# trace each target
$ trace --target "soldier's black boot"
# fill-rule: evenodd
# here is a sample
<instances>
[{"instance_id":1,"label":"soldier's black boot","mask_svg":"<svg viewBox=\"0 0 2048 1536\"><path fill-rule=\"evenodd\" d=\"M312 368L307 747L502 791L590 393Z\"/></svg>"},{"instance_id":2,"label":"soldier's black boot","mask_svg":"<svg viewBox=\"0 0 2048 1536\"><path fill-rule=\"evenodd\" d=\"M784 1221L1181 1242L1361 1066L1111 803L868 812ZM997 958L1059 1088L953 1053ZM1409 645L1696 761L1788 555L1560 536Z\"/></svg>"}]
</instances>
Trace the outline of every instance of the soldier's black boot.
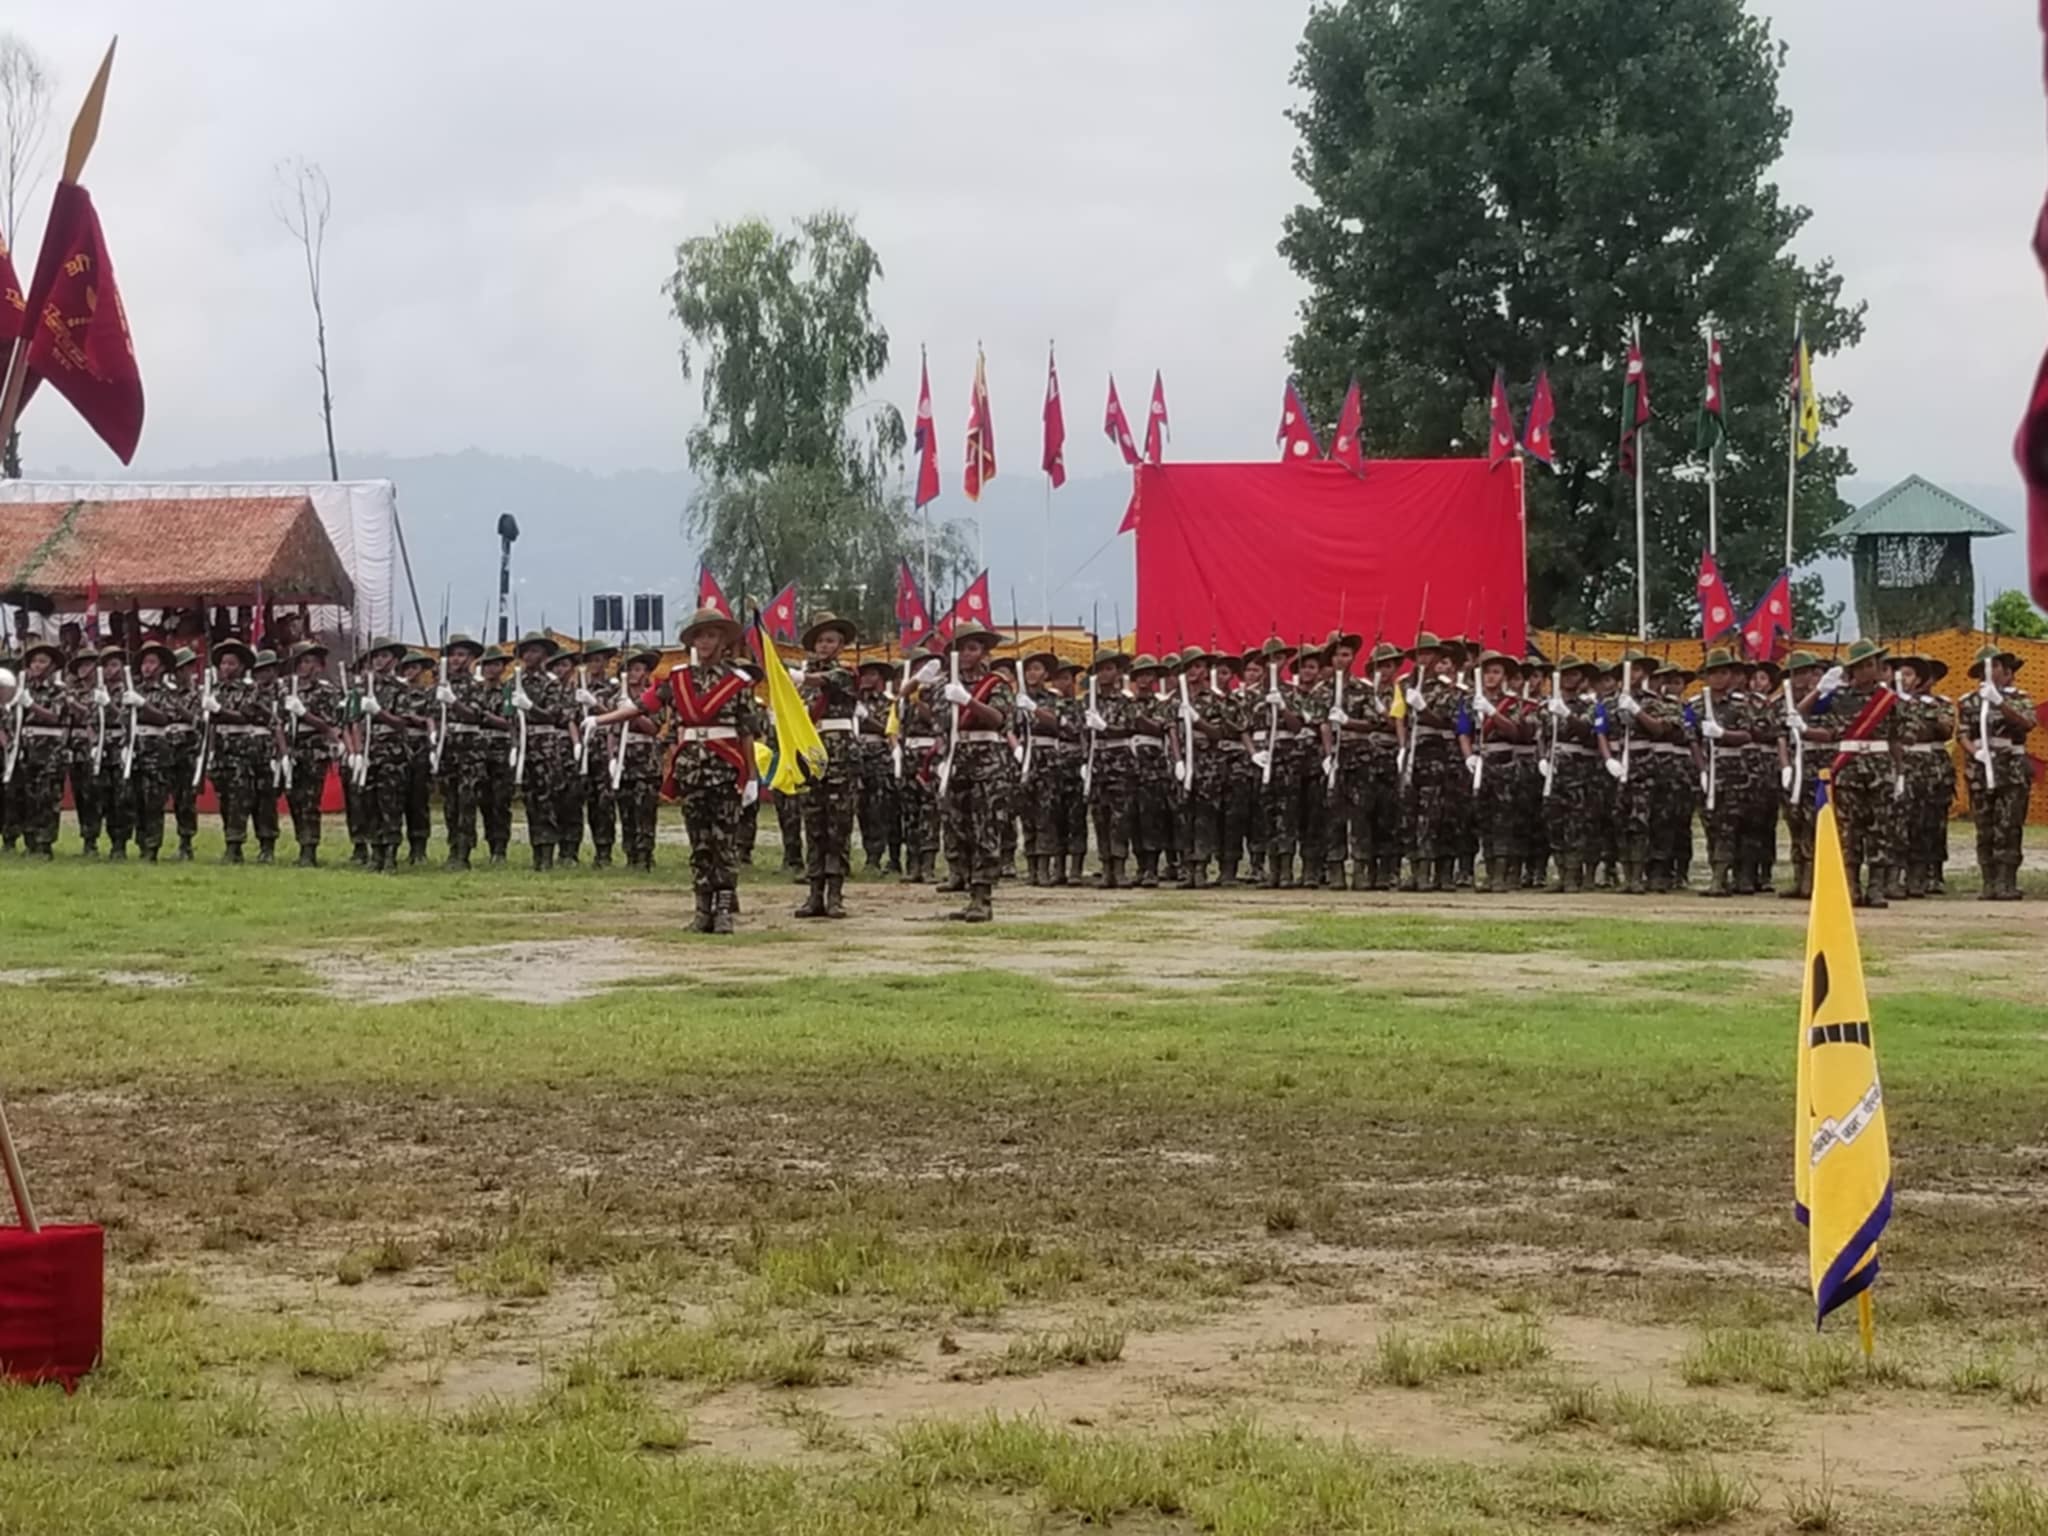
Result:
<instances>
[{"instance_id":1,"label":"soldier's black boot","mask_svg":"<svg viewBox=\"0 0 2048 1536\"><path fill-rule=\"evenodd\" d=\"M1890 905L1887 893L1890 877L1890 866L1872 862L1869 866L1865 892L1864 905L1872 909L1884 909Z\"/></svg>"},{"instance_id":2,"label":"soldier's black boot","mask_svg":"<svg viewBox=\"0 0 2048 1536\"><path fill-rule=\"evenodd\" d=\"M900 843L890 843L887 848L883 872L887 874L899 874L903 867L902 847Z\"/></svg>"},{"instance_id":3,"label":"soldier's black boot","mask_svg":"<svg viewBox=\"0 0 2048 1536\"><path fill-rule=\"evenodd\" d=\"M118 840L112 840L108 856L110 861L125 861L127 857L127 847L125 842Z\"/></svg>"},{"instance_id":4,"label":"soldier's black boot","mask_svg":"<svg viewBox=\"0 0 2048 1536\"><path fill-rule=\"evenodd\" d=\"M1277 858L1268 862L1263 872L1263 876L1259 883L1265 889L1280 889L1282 884L1281 861Z\"/></svg>"},{"instance_id":5,"label":"soldier's black boot","mask_svg":"<svg viewBox=\"0 0 2048 1536\"><path fill-rule=\"evenodd\" d=\"M451 849L447 861L447 865L451 870L468 871L471 867L471 852L469 844L465 842Z\"/></svg>"},{"instance_id":6,"label":"soldier's black boot","mask_svg":"<svg viewBox=\"0 0 2048 1536\"><path fill-rule=\"evenodd\" d=\"M710 889L698 888L695 892L695 912L691 926L692 933L708 934L713 931L714 901L714 894Z\"/></svg>"},{"instance_id":7,"label":"soldier's black boot","mask_svg":"<svg viewBox=\"0 0 2048 1536\"><path fill-rule=\"evenodd\" d=\"M843 919L848 915L843 902L843 877L831 876L826 879L824 891L824 917L831 919Z\"/></svg>"},{"instance_id":8,"label":"soldier's black boot","mask_svg":"<svg viewBox=\"0 0 2048 1536\"><path fill-rule=\"evenodd\" d=\"M1049 885L1056 888L1068 887L1071 883L1069 871L1069 858L1063 854L1055 854L1049 861Z\"/></svg>"},{"instance_id":9,"label":"soldier's black boot","mask_svg":"<svg viewBox=\"0 0 2048 1536\"><path fill-rule=\"evenodd\" d=\"M613 860L613 845L608 844L593 844L593 851L592 864L594 868L608 868L612 866Z\"/></svg>"},{"instance_id":10,"label":"soldier's black boot","mask_svg":"<svg viewBox=\"0 0 2048 1536\"><path fill-rule=\"evenodd\" d=\"M427 840L418 838L409 839L409 856L408 861L410 865L417 866L425 864L427 860Z\"/></svg>"},{"instance_id":11,"label":"soldier's black boot","mask_svg":"<svg viewBox=\"0 0 2048 1536\"><path fill-rule=\"evenodd\" d=\"M300 844L297 862L298 867L318 867L318 844Z\"/></svg>"},{"instance_id":12,"label":"soldier's black boot","mask_svg":"<svg viewBox=\"0 0 2048 1536\"><path fill-rule=\"evenodd\" d=\"M737 891L728 889L713 893L710 932L717 935L731 935L734 931L734 919L738 912Z\"/></svg>"},{"instance_id":13,"label":"soldier's black boot","mask_svg":"<svg viewBox=\"0 0 2048 1536\"><path fill-rule=\"evenodd\" d=\"M551 867L552 846L536 843L531 848L532 868L537 871L543 871Z\"/></svg>"},{"instance_id":14,"label":"soldier's black boot","mask_svg":"<svg viewBox=\"0 0 2048 1536\"><path fill-rule=\"evenodd\" d=\"M967 888L964 870L949 864L948 878L937 887L943 893L965 893Z\"/></svg>"},{"instance_id":15,"label":"soldier's black boot","mask_svg":"<svg viewBox=\"0 0 2048 1536\"><path fill-rule=\"evenodd\" d=\"M361 867L366 867L370 863L369 852L367 844L362 842L356 842L353 846L350 864Z\"/></svg>"},{"instance_id":16,"label":"soldier's black boot","mask_svg":"<svg viewBox=\"0 0 2048 1536\"><path fill-rule=\"evenodd\" d=\"M259 839L259 848L257 859L258 864L272 864L275 860L275 850L274 839Z\"/></svg>"},{"instance_id":17,"label":"soldier's black boot","mask_svg":"<svg viewBox=\"0 0 2048 1536\"><path fill-rule=\"evenodd\" d=\"M1102 875L1102 889L1115 889L1120 887L1123 881L1124 858L1107 857L1103 860ZM1144 855L1141 855L1141 868ZM1141 874L1140 884L1144 879Z\"/></svg>"},{"instance_id":18,"label":"soldier's black boot","mask_svg":"<svg viewBox=\"0 0 2048 1536\"><path fill-rule=\"evenodd\" d=\"M793 911L793 916L804 919L822 918L825 914L824 886L826 882L821 878L814 878L808 881L808 895L805 901Z\"/></svg>"},{"instance_id":19,"label":"soldier's black boot","mask_svg":"<svg viewBox=\"0 0 2048 1536\"><path fill-rule=\"evenodd\" d=\"M1495 856L1487 856L1475 878L1474 887L1476 893L1490 894L1501 888L1501 878L1502 860Z\"/></svg>"},{"instance_id":20,"label":"soldier's black boot","mask_svg":"<svg viewBox=\"0 0 2048 1536\"><path fill-rule=\"evenodd\" d=\"M968 923L988 923L993 921L992 900L992 888L984 883L971 886L969 903L962 914L962 920Z\"/></svg>"},{"instance_id":21,"label":"soldier's black boot","mask_svg":"<svg viewBox=\"0 0 2048 1536\"><path fill-rule=\"evenodd\" d=\"M870 850L865 852L864 867L864 873L874 874L882 871L882 860L879 851Z\"/></svg>"},{"instance_id":22,"label":"soldier's black boot","mask_svg":"<svg viewBox=\"0 0 2048 1536\"><path fill-rule=\"evenodd\" d=\"M1237 864L1235 860L1225 859L1220 861L1219 874L1215 884L1220 887L1235 887L1238 883Z\"/></svg>"},{"instance_id":23,"label":"soldier's black boot","mask_svg":"<svg viewBox=\"0 0 2048 1536\"><path fill-rule=\"evenodd\" d=\"M241 841L227 843L223 854L222 863L230 865L239 865L244 863L243 848Z\"/></svg>"},{"instance_id":24,"label":"soldier's black boot","mask_svg":"<svg viewBox=\"0 0 2048 1536\"><path fill-rule=\"evenodd\" d=\"M1889 876L1886 888L1886 897L1893 901L1906 899L1908 893L1905 886L1905 870L1896 864L1889 867Z\"/></svg>"},{"instance_id":25,"label":"soldier's black boot","mask_svg":"<svg viewBox=\"0 0 2048 1536\"><path fill-rule=\"evenodd\" d=\"M96 859L100 856L96 838L84 842L81 848L81 857L87 859Z\"/></svg>"},{"instance_id":26,"label":"soldier's black boot","mask_svg":"<svg viewBox=\"0 0 2048 1536\"><path fill-rule=\"evenodd\" d=\"M153 864L158 862L159 849L155 847L144 847L139 849L139 855L143 861Z\"/></svg>"},{"instance_id":27,"label":"soldier's black boot","mask_svg":"<svg viewBox=\"0 0 2048 1536\"><path fill-rule=\"evenodd\" d=\"M1043 856L1034 854L1027 857L1028 873L1027 882L1030 887L1042 887L1046 884L1045 867L1046 861Z\"/></svg>"},{"instance_id":28,"label":"soldier's black boot","mask_svg":"<svg viewBox=\"0 0 2048 1536\"><path fill-rule=\"evenodd\" d=\"M502 845L491 845L489 852L488 863L493 866L502 866L506 861L506 848Z\"/></svg>"},{"instance_id":29,"label":"soldier's black boot","mask_svg":"<svg viewBox=\"0 0 2048 1536\"><path fill-rule=\"evenodd\" d=\"M1710 862L1710 883L1700 894L1707 898L1726 898L1734 895L1733 876L1732 868L1728 862L1719 860Z\"/></svg>"},{"instance_id":30,"label":"soldier's black boot","mask_svg":"<svg viewBox=\"0 0 2048 1536\"><path fill-rule=\"evenodd\" d=\"M1161 853L1155 850L1148 852L1140 852L1138 856L1138 877L1136 883L1137 887L1149 889L1156 888L1161 884L1160 868ZM1120 878L1124 861L1118 860L1118 872Z\"/></svg>"}]
</instances>

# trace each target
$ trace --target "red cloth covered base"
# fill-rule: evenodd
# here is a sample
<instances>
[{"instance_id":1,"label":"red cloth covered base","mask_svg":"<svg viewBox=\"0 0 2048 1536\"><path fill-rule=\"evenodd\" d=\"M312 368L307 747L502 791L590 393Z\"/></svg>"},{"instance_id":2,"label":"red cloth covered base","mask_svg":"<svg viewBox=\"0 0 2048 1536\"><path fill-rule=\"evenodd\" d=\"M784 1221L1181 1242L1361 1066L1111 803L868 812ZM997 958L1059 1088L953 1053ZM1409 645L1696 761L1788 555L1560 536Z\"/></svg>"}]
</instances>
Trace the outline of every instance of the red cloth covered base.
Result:
<instances>
[{"instance_id":1,"label":"red cloth covered base","mask_svg":"<svg viewBox=\"0 0 2048 1536\"><path fill-rule=\"evenodd\" d=\"M0 1228L0 1372L11 1379L33 1383L58 1381L69 1390L98 1363L103 1345L104 1235L98 1225L46 1226L35 1235L13 1226Z\"/></svg>"}]
</instances>

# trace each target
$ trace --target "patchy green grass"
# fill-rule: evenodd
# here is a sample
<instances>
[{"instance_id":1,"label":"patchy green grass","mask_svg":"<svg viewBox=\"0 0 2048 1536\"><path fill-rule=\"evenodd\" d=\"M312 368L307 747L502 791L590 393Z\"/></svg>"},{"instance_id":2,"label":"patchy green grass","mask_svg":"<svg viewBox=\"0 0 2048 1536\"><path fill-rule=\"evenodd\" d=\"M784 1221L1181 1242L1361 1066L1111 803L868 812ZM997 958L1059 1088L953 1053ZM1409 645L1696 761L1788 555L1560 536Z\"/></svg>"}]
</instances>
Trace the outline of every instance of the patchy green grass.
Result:
<instances>
[{"instance_id":1,"label":"patchy green grass","mask_svg":"<svg viewBox=\"0 0 2048 1536\"><path fill-rule=\"evenodd\" d=\"M1754 1484L1740 1475L1727 1473L1711 1462L1693 1461L1671 1467L1650 1506L1650 1515L1665 1530L1701 1530L1723 1525L1749 1512L1760 1504L1760 1495Z\"/></svg>"},{"instance_id":2,"label":"patchy green grass","mask_svg":"<svg viewBox=\"0 0 2048 1536\"><path fill-rule=\"evenodd\" d=\"M1628 917L1535 919L1462 918L1380 911L1367 915L1318 914L1294 920L1255 941L1260 948L1272 950L1385 951L1425 951L1458 954L1500 954L1558 953L1597 961L1714 962L1798 957L1804 933L1796 924L1717 920L1712 922L1647 921Z\"/></svg>"},{"instance_id":3,"label":"patchy green grass","mask_svg":"<svg viewBox=\"0 0 2048 1536\"><path fill-rule=\"evenodd\" d=\"M1967 1504L1970 1531L1980 1536L2048 1536L2048 1491L2031 1479L2017 1474L1978 1476L1971 1481Z\"/></svg>"},{"instance_id":4,"label":"patchy green grass","mask_svg":"<svg viewBox=\"0 0 2048 1536\"><path fill-rule=\"evenodd\" d=\"M647 1379L718 1386L749 1382L778 1387L810 1387L848 1379L845 1365L827 1358L827 1337L821 1328L783 1328L760 1316L732 1314L702 1326L655 1322L601 1341L596 1357L605 1367L627 1381Z\"/></svg>"},{"instance_id":5,"label":"patchy green grass","mask_svg":"<svg viewBox=\"0 0 2048 1536\"><path fill-rule=\"evenodd\" d=\"M1752 1386L1765 1392L1814 1399L1823 1398L1864 1378L1865 1369L1853 1346L1840 1338L1807 1336L1798 1340L1781 1333L1755 1328L1709 1330L1687 1349L1677 1366L1682 1380L1689 1386Z\"/></svg>"},{"instance_id":6,"label":"patchy green grass","mask_svg":"<svg viewBox=\"0 0 2048 1536\"><path fill-rule=\"evenodd\" d=\"M1551 1391L1541 1412L1524 1433L1536 1436L1581 1430L1603 1432L1621 1445L1668 1454L1685 1454L1752 1449L1765 1442L1763 1427L1757 1420L1722 1406L1646 1391L1605 1390L1584 1382L1569 1382Z\"/></svg>"},{"instance_id":7,"label":"patchy green grass","mask_svg":"<svg viewBox=\"0 0 2048 1536\"><path fill-rule=\"evenodd\" d=\"M1453 1324L1435 1335L1419 1337L1399 1328L1387 1330L1377 1341L1375 1357L1368 1367L1368 1378L1386 1385L1412 1388L1426 1385L1445 1377L1474 1377L1519 1370L1547 1359L1551 1350L1540 1329L1527 1320L1495 1323Z\"/></svg>"},{"instance_id":8,"label":"patchy green grass","mask_svg":"<svg viewBox=\"0 0 2048 1536\"><path fill-rule=\"evenodd\" d=\"M1025 1335L1009 1340L1000 1354L956 1369L952 1374L958 1379L985 1379L1036 1375L1066 1367L1085 1367L1120 1360L1126 1341L1125 1331L1101 1320L1092 1320L1069 1329Z\"/></svg>"}]
</instances>

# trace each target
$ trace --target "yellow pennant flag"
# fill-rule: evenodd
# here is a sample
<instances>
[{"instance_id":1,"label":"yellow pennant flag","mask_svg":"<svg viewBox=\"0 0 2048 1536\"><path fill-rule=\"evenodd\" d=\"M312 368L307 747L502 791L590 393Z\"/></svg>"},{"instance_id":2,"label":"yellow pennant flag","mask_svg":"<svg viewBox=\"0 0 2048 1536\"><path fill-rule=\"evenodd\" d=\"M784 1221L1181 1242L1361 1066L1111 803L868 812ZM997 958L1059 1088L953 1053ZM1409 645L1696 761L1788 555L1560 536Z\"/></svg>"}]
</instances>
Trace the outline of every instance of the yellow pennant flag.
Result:
<instances>
[{"instance_id":1,"label":"yellow pennant flag","mask_svg":"<svg viewBox=\"0 0 2048 1536\"><path fill-rule=\"evenodd\" d=\"M1795 444L1797 457L1803 459L1818 445L1821 429L1821 420L1809 349L1802 332L1798 338L1794 385L1796 396L1797 422Z\"/></svg>"},{"instance_id":2,"label":"yellow pennant flag","mask_svg":"<svg viewBox=\"0 0 2048 1536\"><path fill-rule=\"evenodd\" d=\"M1893 1195L1886 1117L1840 835L1832 802L1824 797L1814 833L1815 860L1799 1032L1795 1134L1795 1209L1808 1228L1810 1276L1818 1323L1843 1303L1862 1296L1878 1275L1877 1245L1891 1213ZM1871 1347L1867 1296L1862 1306L1865 1351ZM1823 797L1833 788L1824 775Z\"/></svg>"},{"instance_id":3,"label":"yellow pennant flag","mask_svg":"<svg viewBox=\"0 0 2048 1536\"><path fill-rule=\"evenodd\" d=\"M821 778L825 770L826 749L816 725L771 640L761 630L757 620L753 634L765 678L768 708L775 727L776 749L760 776L765 786L778 794L798 794L806 791L814 780Z\"/></svg>"},{"instance_id":4,"label":"yellow pennant flag","mask_svg":"<svg viewBox=\"0 0 2048 1536\"><path fill-rule=\"evenodd\" d=\"M1389 717L1398 721L1406 718L1408 711L1406 696L1407 689L1414 684L1419 673L1398 677L1395 682L1392 699L1388 711Z\"/></svg>"}]
</instances>

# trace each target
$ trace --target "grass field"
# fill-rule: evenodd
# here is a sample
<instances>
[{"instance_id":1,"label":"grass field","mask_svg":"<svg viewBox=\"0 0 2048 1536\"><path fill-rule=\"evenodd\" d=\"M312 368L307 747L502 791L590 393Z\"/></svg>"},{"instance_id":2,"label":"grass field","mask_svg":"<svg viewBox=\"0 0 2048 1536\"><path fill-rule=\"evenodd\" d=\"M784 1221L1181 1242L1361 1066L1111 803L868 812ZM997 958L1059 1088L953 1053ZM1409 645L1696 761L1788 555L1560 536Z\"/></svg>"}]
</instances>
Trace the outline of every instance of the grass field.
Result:
<instances>
[{"instance_id":1,"label":"grass field","mask_svg":"<svg viewBox=\"0 0 2048 1536\"><path fill-rule=\"evenodd\" d=\"M1790 1078L1803 908L1790 902L1001 891L993 930L944 925L933 893L856 881L849 923L792 923L787 883L750 879L739 941L691 937L680 854L650 877L275 869L1 862L0 1080L46 1219L100 1221L110 1240L108 1359L77 1394L0 1387L0 1532L178 1533L1044 1532L1100 1526L1138 1533L1836 1531L2048 1536L2048 963L2048 904L1913 903L1862 918L1901 1194L1878 1293L1879 1355L1866 1365L1843 1322L1815 1336L1790 1198Z\"/></svg>"}]
</instances>

